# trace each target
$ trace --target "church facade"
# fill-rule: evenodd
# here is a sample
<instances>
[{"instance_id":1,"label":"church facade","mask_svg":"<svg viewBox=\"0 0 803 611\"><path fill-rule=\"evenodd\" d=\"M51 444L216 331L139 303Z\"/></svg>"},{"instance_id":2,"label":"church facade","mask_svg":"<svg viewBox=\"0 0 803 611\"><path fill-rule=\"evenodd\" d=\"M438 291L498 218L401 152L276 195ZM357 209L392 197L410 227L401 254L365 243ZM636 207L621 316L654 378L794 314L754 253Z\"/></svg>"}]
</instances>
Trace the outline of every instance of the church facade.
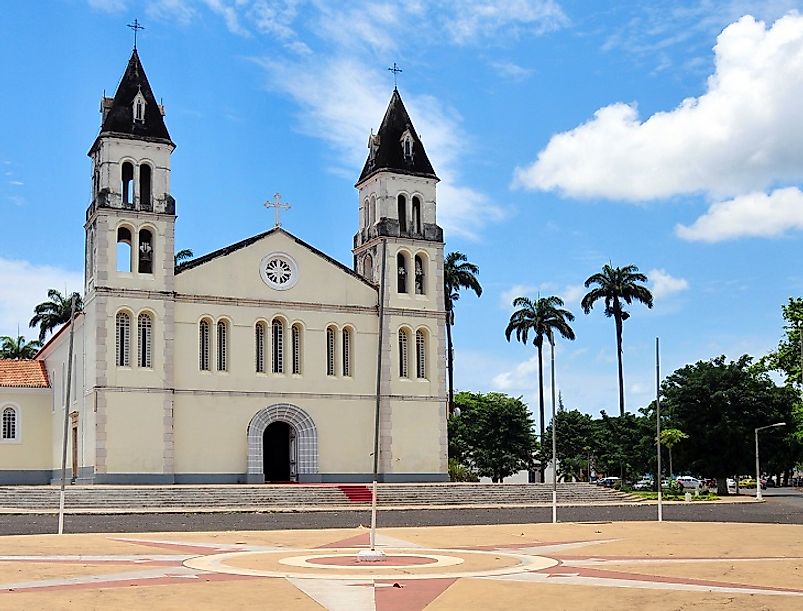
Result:
<instances>
[{"instance_id":1,"label":"church facade","mask_svg":"<svg viewBox=\"0 0 803 611\"><path fill-rule=\"evenodd\" d=\"M353 270L278 227L176 266L174 236L177 204L170 192L170 161L174 145L135 48L114 97L101 99L102 127L89 152L92 165L92 197L83 220L86 233L84 311L73 321L74 362L68 363L70 324L64 326L42 349L34 362L0 361L0 412L4 421L0 446L0 483L46 483L59 478L66 402L69 478L79 483L224 483L369 481L373 478L375 416L378 412L379 481L445 481L447 476L443 262L443 234L436 221L437 178L396 88L378 131L369 137L367 161L356 184L358 230L353 239Z\"/></svg>"}]
</instances>

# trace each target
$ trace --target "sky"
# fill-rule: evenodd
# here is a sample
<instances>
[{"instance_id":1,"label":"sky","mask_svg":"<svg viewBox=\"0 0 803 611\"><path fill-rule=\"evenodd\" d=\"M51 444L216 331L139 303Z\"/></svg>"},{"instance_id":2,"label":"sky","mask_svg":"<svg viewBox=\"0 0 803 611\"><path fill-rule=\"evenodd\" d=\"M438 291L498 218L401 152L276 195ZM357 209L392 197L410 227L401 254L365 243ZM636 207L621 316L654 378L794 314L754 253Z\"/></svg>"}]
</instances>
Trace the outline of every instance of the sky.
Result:
<instances>
[{"instance_id":1,"label":"sky","mask_svg":"<svg viewBox=\"0 0 803 611\"><path fill-rule=\"evenodd\" d=\"M592 414L618 411L614 323L597 307L587 316L580 309L584 280L606 265L638 265L655 297L653 310L635 304L623 331L627 411L645 406L655 396L655 338L660 337L662 374L701 359L767 354L782 336L781 305L803 293L803 19L801 2L779 0L661 1L462 0L419 2L288 0L52 0L46 3L9 0L0 23L0 92L3 102L0 161L0 335L36 335L26 324L49 288L82 289L84 215L90 197L91 167L87 152L99 130L100 96L113 94L131 53L133 18L144 24L137 46L155 95L165 103L167 127L177 148L172 157L171 191L177 202L176 247L203 254L271 228L274 216L262 206L278 191L292 206L281 222L287 230L348 265L359 216L355 183L367 154L367 135L378 127L395 83L387 67L399 64L398 87L438 175L438 221L445 231L446 251L460 251L480 267L481 299L465 293L457 304L454 334L458 390L506 392L537 406L536 348L504 340L513 297L559 295L575 315L576 341L557 344L557 385L566 407Z\"/></svg>"}]
</instances>

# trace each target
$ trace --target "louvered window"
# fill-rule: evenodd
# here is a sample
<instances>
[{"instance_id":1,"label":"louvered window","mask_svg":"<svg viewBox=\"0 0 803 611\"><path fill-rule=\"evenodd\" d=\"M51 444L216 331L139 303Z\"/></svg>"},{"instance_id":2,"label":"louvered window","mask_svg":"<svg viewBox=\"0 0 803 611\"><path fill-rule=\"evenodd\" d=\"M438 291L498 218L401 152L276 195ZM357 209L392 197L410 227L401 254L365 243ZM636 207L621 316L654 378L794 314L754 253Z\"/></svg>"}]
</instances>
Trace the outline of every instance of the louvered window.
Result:
<instances>
[{"instance_id":1,"label":"louvered window","mask_svg":"<svg viewBox=\"0 0 803 611\"><path fill-rule=\"evenodd\" d=\"M128 314L124 312L119 312L116 317L116 362L117 366L126 367L130 366L130 318Z\"/></svg>"}]
</instances>

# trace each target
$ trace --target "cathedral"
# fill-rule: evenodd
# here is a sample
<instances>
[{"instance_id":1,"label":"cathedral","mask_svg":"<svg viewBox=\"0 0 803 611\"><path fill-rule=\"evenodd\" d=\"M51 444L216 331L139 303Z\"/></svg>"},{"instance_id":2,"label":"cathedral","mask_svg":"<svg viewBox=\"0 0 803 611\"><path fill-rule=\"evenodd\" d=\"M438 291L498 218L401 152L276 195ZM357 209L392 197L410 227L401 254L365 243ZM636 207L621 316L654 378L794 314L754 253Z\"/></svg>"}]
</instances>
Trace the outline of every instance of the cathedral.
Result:
<instances>
[{"instance_id":1,"label":"cathedral","mask_svg":"<svg viewBox=\"0 0 803 611\"><path fill-rule=\"evenodd\" d=\"M85 279L83 312L59 330L32 361L0 361L0 484L46 484L60 479L65 421L67 428L67 476L73 483L132 484L365 482L373 479L375 434L379 451L376 463L379 482L445 481L447 462L443 269L443 233L436 220L437 177L396 88L377 132L369 136L367 159L358 180L352 267L347 267L279 226L269 230L176 266L174 244L177 203L170 193L171 155L175 147L135 47L114 96L101 98L101 128L88 153L92 166L91 200L85 212ZM71 335L74 359L68 363Z\"/></svg>"}]
</instances>

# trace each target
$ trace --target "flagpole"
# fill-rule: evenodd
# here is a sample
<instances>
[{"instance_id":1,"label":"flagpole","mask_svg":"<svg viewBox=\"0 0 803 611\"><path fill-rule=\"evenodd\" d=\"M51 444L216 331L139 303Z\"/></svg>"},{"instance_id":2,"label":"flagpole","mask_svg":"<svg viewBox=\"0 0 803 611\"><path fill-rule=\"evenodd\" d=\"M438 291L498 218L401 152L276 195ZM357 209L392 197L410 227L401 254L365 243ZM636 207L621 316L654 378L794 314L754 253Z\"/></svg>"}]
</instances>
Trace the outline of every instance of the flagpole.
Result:
<instances>
[{"instance_id":1,"label":"flagpole","mask_svg":"<svg viewBox=\"0 0 803 611\"><path fill-rule=\"evenodd\" d=\"M71 386L73 362L74 334L74 324L76 304L76 295L74 292L71 302L70 327L66 387L66 393L64 409L64 416L62 446L61 478L59 504L58 525L58 535L63 534L65 499L66 467L69 418L69 409L71 394Z\"/></svg>"},{"instance_id":2,"label":"flagpole","mask_svg":"<svg viewBox=\"0 0 803 611\"><path fill-rule=\"evenodd\" d=\"M662 499L662 488L661 484L662 480L661 467L661 443L660 439L661 433L660 410L660 371L659 348L659 338L656 336L656 420L657 460L657 478L658 502L658 512L657 516L658 522L663 522Z\"/></svg>"}]
</instances>

